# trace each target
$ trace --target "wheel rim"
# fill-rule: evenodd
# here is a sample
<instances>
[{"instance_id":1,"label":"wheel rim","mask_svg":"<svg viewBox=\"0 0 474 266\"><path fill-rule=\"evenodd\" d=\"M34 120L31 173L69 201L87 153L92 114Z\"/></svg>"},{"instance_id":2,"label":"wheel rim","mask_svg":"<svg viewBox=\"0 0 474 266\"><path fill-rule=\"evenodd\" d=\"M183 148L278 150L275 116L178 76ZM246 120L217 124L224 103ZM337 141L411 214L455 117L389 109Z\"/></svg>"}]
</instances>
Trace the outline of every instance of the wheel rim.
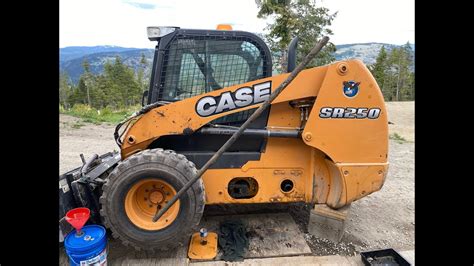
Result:
<instances>
[{"instance_id":1,"label":"wheel rim","mask_svg":"<svg viewBox=\"0 0 474 266\"><path fill-rule=\"evenodd\" d=\"M145 179L147 180L142 180L133 185L131 189L127 193L125 200L125 210L128 217L133 224L140 228L147 230L160 230L170 225L176 218L179 212L180 203L179 200L156 222L152 222L152 219L156 213L157 208L163 208L166 203L176 194L176 190L171 185L164 181L159 179Z\"/></svg>"}]
</instances>

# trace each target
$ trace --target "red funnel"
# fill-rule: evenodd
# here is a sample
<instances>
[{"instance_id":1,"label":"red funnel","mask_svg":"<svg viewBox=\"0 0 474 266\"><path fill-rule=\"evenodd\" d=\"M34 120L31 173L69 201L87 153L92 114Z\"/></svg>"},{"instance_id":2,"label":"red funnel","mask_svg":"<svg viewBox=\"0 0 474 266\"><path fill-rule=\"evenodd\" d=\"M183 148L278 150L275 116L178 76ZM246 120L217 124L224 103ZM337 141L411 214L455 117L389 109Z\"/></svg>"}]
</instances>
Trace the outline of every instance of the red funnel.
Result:
<instances>
[{"instance_id":1,"label":"red funnel","mask_svg":"<svg viewBox=\"0 0 474 266\"><path fill-rule=\"evenodd\" d=\"M90 217L90 211L88 208L82 207L80 208L76 208L71 210L67 212L65 217L66 221L70 223L76 230L76 234L79 234L81 231L81 229Z\"/></svg>"}]
</instances>

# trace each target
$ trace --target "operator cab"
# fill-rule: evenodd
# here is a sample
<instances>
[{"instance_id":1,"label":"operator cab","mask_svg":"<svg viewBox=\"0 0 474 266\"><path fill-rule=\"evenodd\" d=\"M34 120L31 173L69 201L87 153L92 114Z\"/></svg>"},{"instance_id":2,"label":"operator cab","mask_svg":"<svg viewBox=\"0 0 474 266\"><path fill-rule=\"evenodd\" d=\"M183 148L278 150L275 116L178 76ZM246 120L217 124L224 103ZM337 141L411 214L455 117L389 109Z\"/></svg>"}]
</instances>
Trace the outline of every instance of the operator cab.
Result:
<instances>
[{"instance_id":1,"label":"operator cab","mask_svg":"<svg viewBox=\"0 0 474 266\"><path fill-rule=\"evenodd\" d=\"M147 100L147 105L159 101L174 102L219 89L272 76L272 63L271 54L268 48L261 38L252 33L240 31L233 31L230 25L220 25L217 30L183 29L176 27L147 27L149 40L158 42L155 49L152 72ZM232 114L213 121L212 124L222 124L234 126L240 126L253 112L257 108ZM262 128L266 126L269 110L267 110L257 122L252 128Z\"/></svg>"},{"instance_id":2,"label":"operator cab","mask_svg":"<svg viewBox=\"0 0 474 266\"><path fill-rule=\"evenodd\" d=\"M264 42L254 34L240 31L224 30L206 30L184 29L177 27L148 27L148 38L153 41L158 41L155 51L148 104L158 101L167 101L172 102L188 98L222 88L271 76L272 66L270 51Z\"/></svg>"}]
</instances>

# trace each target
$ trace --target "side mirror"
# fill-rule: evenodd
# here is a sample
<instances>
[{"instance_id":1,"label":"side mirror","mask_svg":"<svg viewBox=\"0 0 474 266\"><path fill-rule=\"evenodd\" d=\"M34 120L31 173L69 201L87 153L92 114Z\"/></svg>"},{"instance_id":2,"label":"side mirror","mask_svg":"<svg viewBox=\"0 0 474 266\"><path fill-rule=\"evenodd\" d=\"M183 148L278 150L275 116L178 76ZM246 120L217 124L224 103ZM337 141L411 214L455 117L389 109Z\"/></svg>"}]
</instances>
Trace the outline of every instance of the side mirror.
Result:
<instances>
[{"instance_id":1,"label":"side mirror","mask_svg":"<svg viewBox=\"0 0 474 266\"><path fill-rule=\"evenodd\" d=\"M147 90L143 92L141 104L143 107L145 104L145 99L148 95L148 90Z\"/></svg>"}]
</instances>

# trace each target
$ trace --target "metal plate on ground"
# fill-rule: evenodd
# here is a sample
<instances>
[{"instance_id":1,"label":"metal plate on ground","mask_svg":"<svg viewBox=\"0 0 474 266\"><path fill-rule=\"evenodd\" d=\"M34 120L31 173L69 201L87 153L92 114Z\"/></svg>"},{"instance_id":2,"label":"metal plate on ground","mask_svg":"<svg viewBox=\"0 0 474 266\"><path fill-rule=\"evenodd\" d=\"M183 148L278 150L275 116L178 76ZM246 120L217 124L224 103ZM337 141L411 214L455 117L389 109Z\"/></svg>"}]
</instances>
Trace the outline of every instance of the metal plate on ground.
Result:
<instances>
[{"instance_id":1,"label":"metal plate on ground","mask_svg":"<svg viewBox=\"0 0 474 266\"><path fill-rule=\"evenodd\" d=\"M244 253L244 258L261 258L287 256L308 255L312 253L304 238L304 234L301 232L291 216L287 213L270 213L268 214L234 215L216 216L203 217L199 226L208 228L208 231L219 232L219 222L227 220L240 220L244 223L249 239L249 249ZM222 253L220 249L215 260L220 260Z\"/></svg>"},{"instance_id":2,"label":"metal plate on ground","mask_svg":"<svg viewBox=\"0 0 474 266\"><path fill-rule=\"evenodd\" d=\"M200 232L197 232L192 235L189 246L188 251L188 258L196 260L209 260L214 259L217 255L218 245L217 241L218 237L217 233L211 232L208 233L207 238L206 236L207 241L201 242Z\"/></svg>"}]
</instances>

